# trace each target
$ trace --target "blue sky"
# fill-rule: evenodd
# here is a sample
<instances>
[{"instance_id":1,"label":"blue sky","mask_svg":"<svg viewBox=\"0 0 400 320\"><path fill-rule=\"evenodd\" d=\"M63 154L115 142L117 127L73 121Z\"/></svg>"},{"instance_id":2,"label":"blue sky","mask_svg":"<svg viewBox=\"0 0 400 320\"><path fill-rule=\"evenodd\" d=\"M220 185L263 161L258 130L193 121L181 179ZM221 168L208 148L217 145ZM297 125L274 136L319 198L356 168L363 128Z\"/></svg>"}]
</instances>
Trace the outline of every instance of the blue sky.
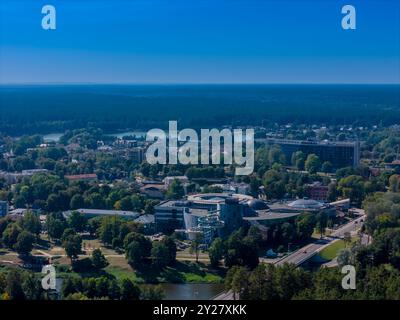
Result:
<instances>
[{"instance_id":1,"label":"blue sky","mask_svg":"<svg viewBox=\"0 0 400 320\"><path fill-rule=\"evenodd\" d=\"M0 5L0 83L197 83L400 83L400 1L390 0L337 1L333 0L310 1L294 0L271 1L249 0L120 0L107 1L85 0L1 0ZM41 7L46 4L55 5L57 12L57 29L50 31L41 29ZM346 4L353 4L357 11L357 30L342 30L341 25L341 7Z\"/></svg>"}]
</instances>

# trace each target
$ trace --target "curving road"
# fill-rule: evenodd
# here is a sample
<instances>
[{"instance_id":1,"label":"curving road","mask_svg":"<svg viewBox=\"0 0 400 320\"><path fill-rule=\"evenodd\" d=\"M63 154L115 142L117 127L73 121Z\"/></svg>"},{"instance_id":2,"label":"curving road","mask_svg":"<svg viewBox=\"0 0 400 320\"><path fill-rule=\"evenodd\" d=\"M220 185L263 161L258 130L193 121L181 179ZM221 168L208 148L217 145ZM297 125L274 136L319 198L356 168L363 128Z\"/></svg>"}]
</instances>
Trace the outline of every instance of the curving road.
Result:
<instances>
[{"instance_id":1,"label":"curving road","mask_svg":"<svg viewBox=\"0 0 400 320\"><path fill-rule=\"evenodd\" d=\"M357 208L357 213L358 217L350 222L344 225L338 229L333 232L330 236L326 236L319 240L313 243L307 245L280 260L274 263L277 265L281 265L285 263L289 263L294 264L298 266L307 261L324 248L330 244L344 237L346 232L352 233L361 228L365 215L363 210Z\"/></svg>"}]
</instances>

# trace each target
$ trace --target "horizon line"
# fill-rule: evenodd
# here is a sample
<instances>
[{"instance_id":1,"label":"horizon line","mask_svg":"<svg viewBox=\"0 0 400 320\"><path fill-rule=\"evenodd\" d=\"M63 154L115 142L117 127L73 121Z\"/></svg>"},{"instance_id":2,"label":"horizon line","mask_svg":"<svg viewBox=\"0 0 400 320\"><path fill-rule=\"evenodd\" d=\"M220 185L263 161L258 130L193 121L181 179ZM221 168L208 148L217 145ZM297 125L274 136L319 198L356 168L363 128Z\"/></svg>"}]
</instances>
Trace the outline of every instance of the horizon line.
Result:
<instances>
[{"instance_id":1,"label":"horizon line","mask_svg":"<svg viewBox=\"0 0 400 320\"><path fill-rule=\"evenodd\" d=\"M186 82L175 82L177 83L169 82L160 83L156 82L19 82L1 83L0 81L0 86L41 86L45 85L49 86L66 85L64 86L72 85L123 85L162 86L182 86L189 85L187 86L222 85L291 85L400 85L400 82L381 82L377 83L371 82L241 82L204 82L198 83Z\"/></svg>"}]
</instances>

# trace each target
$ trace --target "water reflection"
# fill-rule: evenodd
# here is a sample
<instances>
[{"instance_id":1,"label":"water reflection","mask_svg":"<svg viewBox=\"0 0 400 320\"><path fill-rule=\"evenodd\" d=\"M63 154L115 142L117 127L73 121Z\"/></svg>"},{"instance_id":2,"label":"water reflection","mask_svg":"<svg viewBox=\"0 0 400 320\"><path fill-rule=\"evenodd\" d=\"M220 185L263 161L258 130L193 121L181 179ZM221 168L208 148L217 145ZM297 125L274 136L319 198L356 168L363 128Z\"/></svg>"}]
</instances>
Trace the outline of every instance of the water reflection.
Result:
<instances>
[{"instance_id":1,"label":"water reflection","mask_svg":"<svg viewBox=\"0 0 400 320\"><path fill-rule=\"evenodd\" d=\"M201 283L203 284L193 283L179 284L163 283L161 285L164 290L165 296L164 300L207 300L211 299L223 291L223 284L215 283L209 284Z\"/></svg>"}]
</instances>

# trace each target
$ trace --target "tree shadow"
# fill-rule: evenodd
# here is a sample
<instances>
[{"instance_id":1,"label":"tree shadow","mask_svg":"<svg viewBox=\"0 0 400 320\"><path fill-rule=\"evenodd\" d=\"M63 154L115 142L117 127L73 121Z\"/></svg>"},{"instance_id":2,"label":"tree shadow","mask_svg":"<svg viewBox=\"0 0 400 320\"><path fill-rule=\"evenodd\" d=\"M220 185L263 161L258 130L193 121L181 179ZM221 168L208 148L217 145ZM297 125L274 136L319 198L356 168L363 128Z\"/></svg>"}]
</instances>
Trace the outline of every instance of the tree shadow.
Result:
<instances>
[{"instance_id":1,"label":"tree shadow","mask_svg":"<svg viewBox=\"0 0 400 320\"><path fill-rule=\"evenodd\" d=\"M133 272L135 272L137 277L143 279L143 282L150 284L165 283L185 283L186 279L185 274L191 274L196 275L200 277L204 277L208 274L213 274L222 277L224 277L226 273L226 268L221 267L217 268L210 268L208 264L191 262L186 262L176 261L173 265L162 268L154 265L149 261L147 261L138 266L134 266L130 264Z\"/></svg>"},{"instance_id":2,"label":"tree shadow","mask_svg":"<svg viewBox=\"0 0 400 320\"><path fill-rule=\"evenodd\" d=\"M51 242L48 240L43 239L39 237L38 237L37 241L36 239L35 247L40 249L47 250L51 248Z\"/></svg>"}]
</instances>

